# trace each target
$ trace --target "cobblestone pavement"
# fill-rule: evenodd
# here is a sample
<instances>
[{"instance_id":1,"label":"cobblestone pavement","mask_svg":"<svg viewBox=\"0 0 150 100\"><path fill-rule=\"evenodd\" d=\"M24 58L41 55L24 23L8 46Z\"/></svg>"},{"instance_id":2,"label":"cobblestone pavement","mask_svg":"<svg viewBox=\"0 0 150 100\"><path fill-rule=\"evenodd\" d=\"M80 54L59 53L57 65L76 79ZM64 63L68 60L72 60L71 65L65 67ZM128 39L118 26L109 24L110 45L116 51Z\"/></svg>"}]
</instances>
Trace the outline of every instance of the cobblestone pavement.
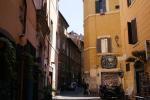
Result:
<instances>
[{"instance_id":1,"label":"cobblestone pavement","mask_svg":"<svg viewBox=\"0 0 150 100\"><path fill-rule=\"evenodd\" d=\"M85 95L83 95L83 89L78 87L74 90L76 91L64 91L60 93L61 94L54 97L53 96L53 100L100 100L100 97L93 97Z\"/></svg>"},{"instance_id":2,"label":"cobblestone pavement","mask_svg":"<svg viewBox=\"0 0 150 100\"><path fill-rule=\"evenodd\" d=\"M57 96L52 99L54 100L100 100L100 98L98 97L76 97L62 96Z\"/></svg>"}]
</instances>

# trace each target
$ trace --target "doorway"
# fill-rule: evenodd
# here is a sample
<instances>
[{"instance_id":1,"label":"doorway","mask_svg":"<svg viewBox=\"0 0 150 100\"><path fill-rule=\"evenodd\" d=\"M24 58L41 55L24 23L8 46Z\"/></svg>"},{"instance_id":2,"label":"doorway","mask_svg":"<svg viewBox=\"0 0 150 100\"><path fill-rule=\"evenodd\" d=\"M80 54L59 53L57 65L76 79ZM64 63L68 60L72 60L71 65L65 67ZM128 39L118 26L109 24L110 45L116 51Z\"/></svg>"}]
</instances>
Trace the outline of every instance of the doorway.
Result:
<instances>
[{"instance_id":1,"label":"doorway","mask_svg":"<svg viewBox=\"0 0 150 100\"><path fill-rule=\"evenodd\" d=\"M141 84L142 80L140 76L145 72L143 71L136 71L136 82L137 94L141 94L141 86L142 88Z\"/></svg>"},{"instance_id":2,"label":"doorway","mask_svg":"<svg viewBox=\"0 0 150 100\"><path fill-rule=\"evenodd\" d=\"M144 74L144 63L140 61L136 61L134 65L135 69L135 76L136 88L137 94L141 94L142 84L142 82L143 80L141 76Z\"/></svg>"}]
</instances>

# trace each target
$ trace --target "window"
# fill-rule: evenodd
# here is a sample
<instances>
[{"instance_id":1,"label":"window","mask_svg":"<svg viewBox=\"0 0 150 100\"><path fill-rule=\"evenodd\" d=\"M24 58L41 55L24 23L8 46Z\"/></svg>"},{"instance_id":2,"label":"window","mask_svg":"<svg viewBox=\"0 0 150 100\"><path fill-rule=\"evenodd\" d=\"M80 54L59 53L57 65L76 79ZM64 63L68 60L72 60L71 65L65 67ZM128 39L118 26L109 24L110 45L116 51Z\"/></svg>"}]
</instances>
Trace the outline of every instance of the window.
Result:
<instances>
[{"instance_id":1,"label":"window","mask_svg":"<svg viewBox=\"0 0 150 100\"><path fill-rule=\"evenodd\" d=\"M65 42L63 41L62 45L62 49L65 50Z\"/></svg>"},{"instance_id":2,"label":"window","mask_svg":"<svg viewBox=\"0 0 150 100\"><path fill-rule=\"evenodd\" d=\"M107 38L105 39L101 39L101 52L104 53L108 52L108 43Z\"/></svg>"},{"instance_id":3,"label":"window","mask_svg":"<svg viewBox=\"0 0 150 100\"><path fill-rule=\"evenodd\" d=\"M96 0L95 5L96 14L97 13L101 13L102 14L106 12L106 1L104 0Z\"/></svg>"},{"instance_id":4,"label":"window","mask_svg":"<svg viewBox=\"0 0 150 100\"><path fill-rule=\"evenodd\" d=\"M115 9L119 9L121 7L119 5L115 5Z\"/></svg>"},{"instance_id":5,"label":"window","mask_svg":"<svg viewBox=\"0 0 150 100\"><path fill-rule=\"evenodd\" d=\"M52 42L53 32L53 21L51 19L50 31L50 42Z\"/></svg>"},{"instance_id":6,"label":"window","mask_svg":"<svg viewBox=\"0 0 150 100\"><path fill-rule=\"evenodd\" d=\"M129 44L133 44L137 43L138 40L137 35L137 30L136 19L131 20L133 21L127 23L128 25L128 42Z\"/></svg>"},{"instance_id":7,"label":"window","mask_svg":"<svg viewBox=\"0 0 150 100\"><path fill-rule=\"evenodd\" d=\"M128 8L131 4L131 0L127 0L127 2Z\"/></svg>"},{"instance_id":8,"label":"window","mask_svg":"<svg viewBox=\"0 0 150 100\"><path fill-rule=\"evenodd\" d=\"M126 66L126 72L130 71L130 63L127 63Z\"/></svg>"},{"instance_id":9,"label":"window","mask_svg":"<svg viewBox=\"0 0 150 100\"><path fill-rule=\"evenodd\" d=\"M134 0L127 0L127 6L129 7L132 3Z\"/></svg>"},{"instance_id":10,"label":"window","mask_svg":"<svg viewBox=\"0 0 150 100\"><path fill-rule=\"evenodd\" d=\"M97 52L100 53L106 53L111 52L111 48L112 50L111 45L111 38L101 38L97 39Z\"/></svg>"}]
</instances>

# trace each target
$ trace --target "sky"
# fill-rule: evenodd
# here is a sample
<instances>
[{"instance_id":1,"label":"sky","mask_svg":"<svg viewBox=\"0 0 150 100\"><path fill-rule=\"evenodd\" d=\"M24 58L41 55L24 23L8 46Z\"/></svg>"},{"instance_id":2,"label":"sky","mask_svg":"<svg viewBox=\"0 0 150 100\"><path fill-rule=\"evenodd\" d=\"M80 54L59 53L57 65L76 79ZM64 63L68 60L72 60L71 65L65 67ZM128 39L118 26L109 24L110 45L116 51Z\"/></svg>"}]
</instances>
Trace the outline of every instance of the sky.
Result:
<instances>
[{"instance_id":1,"label":"sky","mask_svg":"<svg viewBox=\"0 0 150 100\"><path fill-rule=\"evenodd\" d=\"M68 23L69 25L68 32L72 31L72 30L77 33L79 34L83 34L83 0L60 0L59 3L59 9L62 14Z\"/></svg>"}]
</instances>

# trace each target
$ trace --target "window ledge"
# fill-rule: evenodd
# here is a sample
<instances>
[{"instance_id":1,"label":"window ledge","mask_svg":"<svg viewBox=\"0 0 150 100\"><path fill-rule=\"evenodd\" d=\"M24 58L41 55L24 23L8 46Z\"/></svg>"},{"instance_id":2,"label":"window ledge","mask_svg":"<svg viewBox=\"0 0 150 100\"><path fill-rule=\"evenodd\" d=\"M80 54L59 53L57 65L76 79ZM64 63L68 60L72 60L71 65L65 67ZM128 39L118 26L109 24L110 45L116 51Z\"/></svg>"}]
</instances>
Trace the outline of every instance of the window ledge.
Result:
<instances>
[{"instance_id":1,"label":"window ledge","mask_svg":"<svg viewBox=\"0 0 150 100\"><path fill-rule=\"evenodd\" d=\"M110 14L116 14L120 12L120 10L116 10L114 11L110 11L106 12L103 14L98 13L90 14L84 18L84 23L89 17L98 16L106 16Z\"/></svg>"},{"instance_id":2,"label":"window ledge","mask_svg":"<svg viewBox=\"0 0 150 100\"><path fill-rule=\"evenodd\" d=\"M117 10L113 11L109 11L104 14L110 14L119 13L120 11L121 10Z\"/></svg>"},{"instance_id":3,"label":"window ledge","mask_svg":"<svg viewBox=\"0 0 150 100\"><path fill-rule=\"evenodd\" d=\"M102 13L96 13L96 15L100 15L103 16L111 14L115 14L120 12L120 10L116 10L114 11L110 11L100 14Z\"/></svg>"},{"instance_id":4,"label":"window ledge","mask_svg":"<svg viewBox=\"0 0 150 100\"><path fill-rule=\"evenodd\" d=\"M122 54L118 52L113 52L115 53L97 53L97 56L108 55L113 55L120 56Z\"/></svg>"}]
</instances>

